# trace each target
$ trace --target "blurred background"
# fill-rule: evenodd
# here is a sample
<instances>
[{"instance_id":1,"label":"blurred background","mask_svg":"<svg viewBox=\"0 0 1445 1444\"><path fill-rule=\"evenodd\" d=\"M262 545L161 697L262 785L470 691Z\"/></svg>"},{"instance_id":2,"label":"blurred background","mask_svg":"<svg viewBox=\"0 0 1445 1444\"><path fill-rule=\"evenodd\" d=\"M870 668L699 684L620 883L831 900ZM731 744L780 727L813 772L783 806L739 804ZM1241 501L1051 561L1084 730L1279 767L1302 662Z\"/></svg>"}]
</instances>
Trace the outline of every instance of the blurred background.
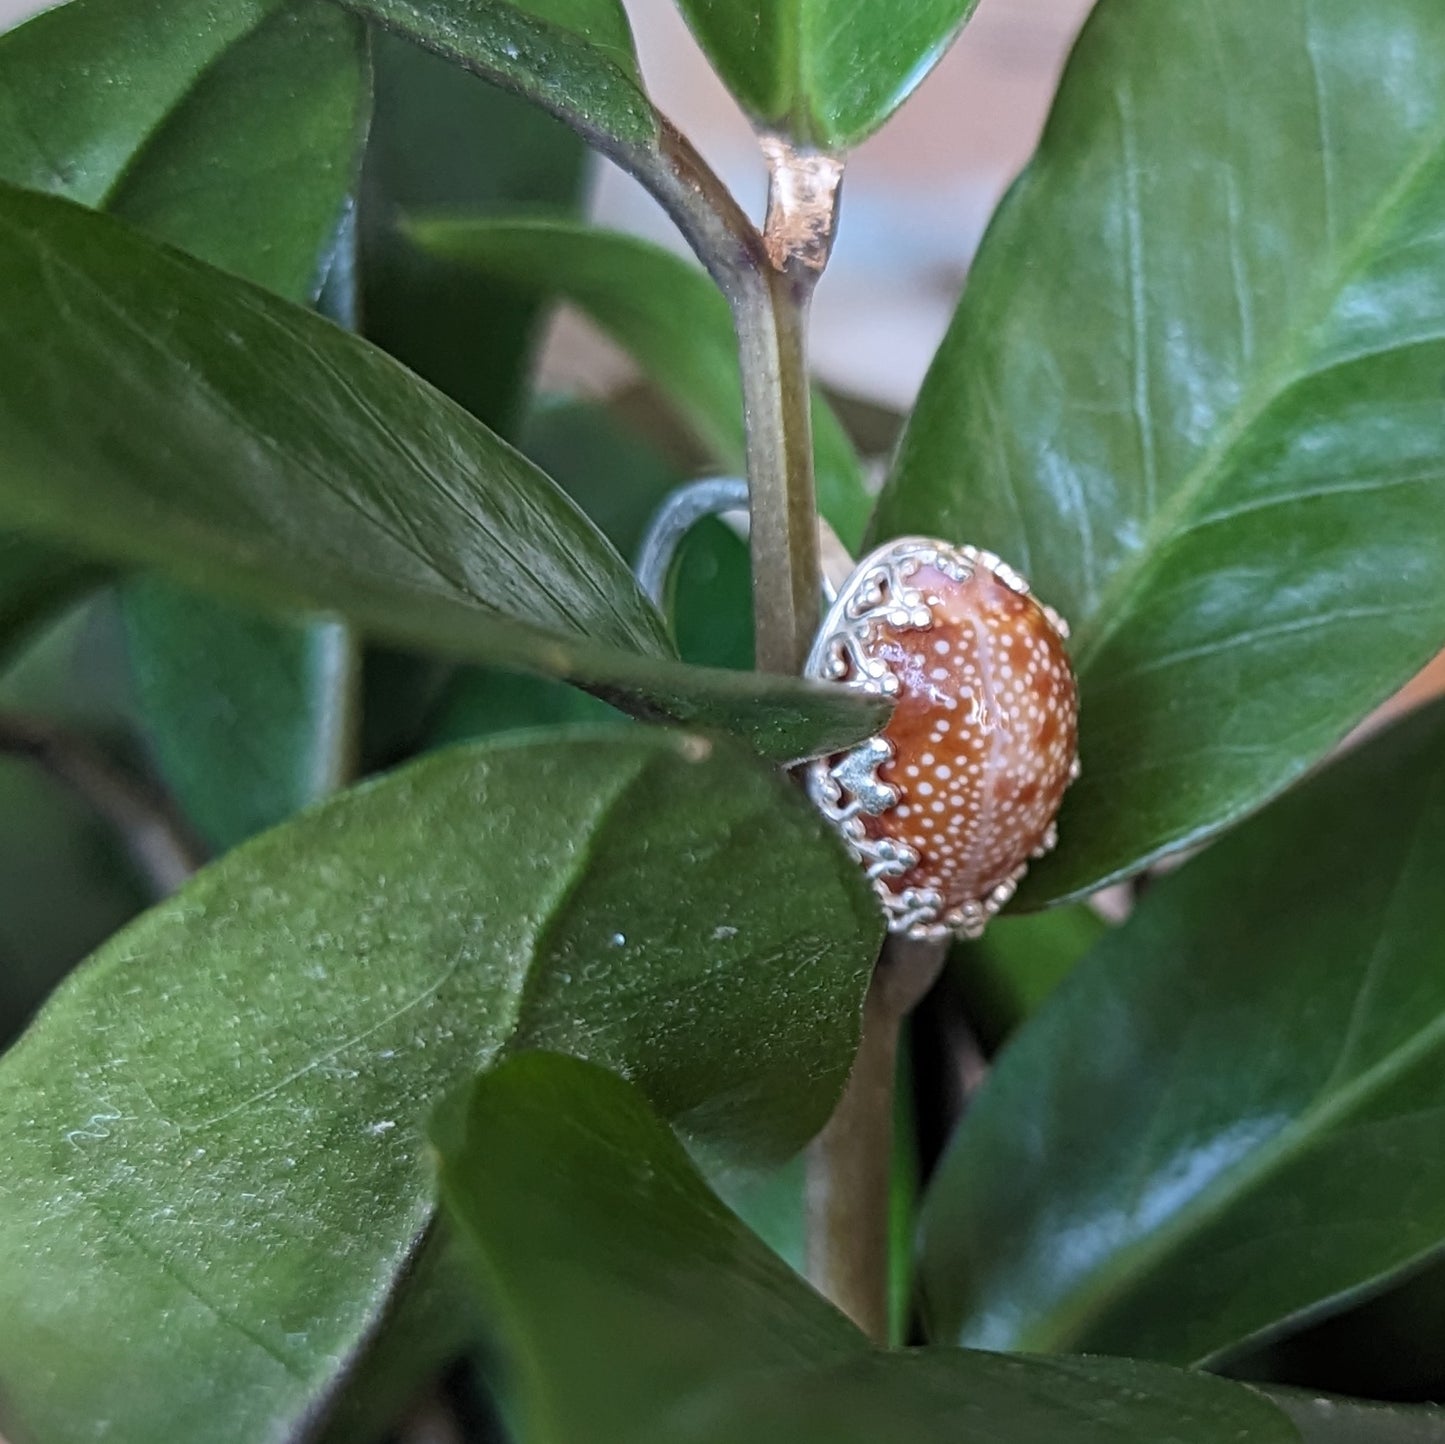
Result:
<instances>
[{"instance_id":1,"label":"blurred background","mask_svg":"<svg viewBox=\"0 0 1445 1444\"><path fill-rule=\"evenodd\" d=\"M966 266L993 205L1033 148L1066 51L1089 8L1089 0L983 0L964 36L900 115L849 161L843 230L815 309L815 361L822 378L835 387L903 410L910 403L958 294ZM755 214L763 208L764 178L751 131L698 50L671 0L626 0L649 86L663 109L683 128ZM556 321L544 354L544 385L589 395L612 390L631 375L625 362L570 316ZM598 221L676 246L675 234L654 203L620 172L603 163L594 179L592 209ZM0 0L0 29L43 7L37 0Z\"/></svg>"},{"instance_id":2,"label":"blurred background","mask_svg":"<svg viewBox=\"0 0 1445 1444\"><path fill-rule=\"evenodd\" d=\"M956 301L970 257L999 196L1032 152L1065 56L1090 6L1088 0L983 0L964 35L896 118L849 158L839 243L815 302L814 365L828 385L902 410L910 405ZM663 110L694 140L747 207L760 214L766 183L750 128L710 70L670 0L628 0L645 75ZM601 222L676 245L669 223L636 185L611 167L603 167L594 191L594 213ZM575 324L563 319L545 356L549 375L561 382L591 387L617 379L606 355L587 347Z\"/></svg>"}]
</instances>

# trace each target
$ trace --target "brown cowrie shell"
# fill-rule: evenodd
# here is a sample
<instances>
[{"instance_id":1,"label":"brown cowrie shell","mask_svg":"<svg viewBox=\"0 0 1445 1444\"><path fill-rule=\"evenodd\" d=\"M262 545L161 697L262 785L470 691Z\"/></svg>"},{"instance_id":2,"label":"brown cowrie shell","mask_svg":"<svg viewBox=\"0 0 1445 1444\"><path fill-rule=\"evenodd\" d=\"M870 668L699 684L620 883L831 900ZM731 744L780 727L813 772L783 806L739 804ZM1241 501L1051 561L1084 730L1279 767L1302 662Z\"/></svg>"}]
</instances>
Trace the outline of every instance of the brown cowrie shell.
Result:
<instances>
[{"instance_id":1,"label":"brown cowrie shell","mask_svg":"<svg viewBox=\"0 0 1445 1444\"><path fill-rule=\"evenodd\" d=\"M896 699L895 709L884 731L856 748L809 764L806 781L811 798L838 828L872 880L893 930L915 938L974 937L1011 897L1030 860L1055 845L1054 820L1068 784L1077 776L1077 686L1064 644L1068 628L1057 614L1037 601L1020 575L989 552L910 537L878 549L857 566L832 605L808 660L806 675Z\"/></svg>"}]
</instances>

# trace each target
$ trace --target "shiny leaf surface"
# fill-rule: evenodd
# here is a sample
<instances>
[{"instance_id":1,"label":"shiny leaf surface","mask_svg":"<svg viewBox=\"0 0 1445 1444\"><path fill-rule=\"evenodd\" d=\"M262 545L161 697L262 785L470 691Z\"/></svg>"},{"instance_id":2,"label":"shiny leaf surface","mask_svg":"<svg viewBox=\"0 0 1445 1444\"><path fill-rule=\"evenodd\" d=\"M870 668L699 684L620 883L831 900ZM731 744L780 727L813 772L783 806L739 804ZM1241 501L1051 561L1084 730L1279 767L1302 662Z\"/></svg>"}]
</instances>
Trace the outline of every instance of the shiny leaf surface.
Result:
<instances>
[{"instance_id":1,"label":"shiny leaf surface","mask_svg":"<svg viewBox=\"0 0 1445 1444\"><path fill-rule=\"evenodd\" d=\"M260 602L336 610L380 634L445 652L568 677L614 693L639 710L745 731L762 751L785 758L870 731L878 710L799 682L712 673L675 664L657 617L618 555L552 483L481 425L379 352L307 312L150 242L115 222L46 197L0 188L0 281L9 299L0 314L0 524L44 532L106 559L165 568L177 579ZM63 277L64 305L51 289Z\"/></svg>"},{"instance_id":2,"label":"shiny leaf surface","mask_svg":"<svg viewBox=\"0 0 1445 1444\"><path fill-rule=\"evenodd\" d=\"M809 143L832 149L844 148L868 136L894 113L937 61L977 5L977 0L910 0L906 6L890 5L883 0L679 0L679 5L727 85L757 120Z\"/></svg>"},{"instance_id":3,"label":"shiny leaf surface","mask_svg":"<svg viewBox=\"0 0 1445 1444\"><path fill-rule=\"evenodd\" d=\"M128 165L104 205L148 233L294 300L316 295L356 173L369 110L369 70L361 24L333 7L307 2L278 12L214 63ZM150 578L126 589L125 609L136 696L161 773L201 838L219 852L336 790L350 774L355 642L336 622L294 623L271 619Z\"/></svg>"},{"instance_id":4,"label":"shiny leaf surface","mask_svg":"<svg viewBox=\"0 0 1445 1444\"><path fill-rule=\"evenodd\" d=\"M442 219L416 222L411 232L428 253L574 304L636 360L671 401L719 466L738 475L745 471L743 403L736 341L728 305L712 281L695 264L632 236L557 221ZM855 451L824 398L814 393L815 459L819 508L847 546L856 550L872 506Z\"/></svg>"},{"instance_id":5,"label":"shiny leaf surface","mask_svg":"<svg viewBox=\"0 0 1445 1444\"><path fill-rule=\"evenodd\" d=\"M1445 1439L1445 1410L1426 1407L1392 1406L1354 1400L1298 1394L1283 1390L1269 1390L1268 1397L1295 1423L1304 1444L1441 1444Z\"/></svg>"},{"instance_id":6,"label":"shiny leaf surface","mask_svg":"<svg viewBox=\"0 0 1445 1444\"><path fill-rule=\"evenodd\" d=\"M878 1353L710 1193L677 1142L635 1089L589 1064L541 1053L510 1059L445 1110L436 1128L444 1204L479 1265L482 1298L508 1345L527 1439L605 1444L786 1444L951 1444L963 1437L1014 1444L1295 1444L1296 1436L1281 1414L1238 1385L1145 1365L1085 1360L1033 1361L954 1351Z\"/></svg>"},{"instance_id":7,"label":"shiny leaf surface","mask_svg":"<svg viewBox=\"0 0 1445 1444\"><path fill-rule=\"evenodd\" d=\"M347 8L537 103L572 126L609 153L621 156L655 152L659 141L660 123L642 89L626 14L620 0L340 0Z\"/></svg>"},{"instance_id":8,"label":"shiny leaf surface","mask_svg":"<svg viewBox=\"0 0 1445 1444\"><path fill-rule=\"evenodd\" d=\"M635 558L654 511L687 474L634 430L596 404L550 400L538 407L523 432L522 447L591 517L623 556ZM750 560L746 541L720 520L706 519L692 529L680 544L663 610L683 659L702 666L749 670L754 666Z\"/></svg>"},{"instance_id":9,"label":"shiny leaf surface","mask_svg":"<svg viewBox=\"0 0 1445 1444\"><path fill-rule=\"evenodd\" d=\"M480 214L523 207L568 211L580 200L586 151L578 137L542 110L395 35L378 30L372 35L375 105L362 179L358 217L361 332L506 438L515 438L522 414L540 308L536 299L465 268L425 254L406 233L405 218L422 206ZM362 767L388 765L420 745L454 669L438 659L373 646L364 662ZM604 705L561 683L481 668L494 677L507 676L516 690L549 695L571 717L607 712ZM462 706L458 726L443 726L452 735L481 735L475 712ZM559 477L549 458L524 443L522 449L550 475ZM458 145L457 136L475 136L477 144Z\"/></svg>"},{"instance_id":10,"label":"shiny leaf surface","mask_svg":"<svg viewBox=\"0 0 1445 1444\"><path fill-rule=\"evenodd\" d=\"M116 1440L291 1438L356 1350L427 1226L433 1196L421 1131L438 1098L507 1048L569 1048L627 1070L670 1117L711 1144L759 1157L791 1151L822 1123L846 1073L881 924L855 869L791 783L739 752L692 737L635 729L527 745L456 748L338 798L236 850L114 939L68 982L0 1067L0 1120L9 1162L0 1208L0 1387L7 1434L52 1439L104 1436ZM117 1337L126 1339L124 1389L113 1373Z\"/></svg>"},{"instance_id":11,"label":"shiny leaf surface","mask_svg":"<svg viewBox=\"0 0 1445 1444\"><path fill-rule=\"evenodd\" d=\"M1445 414L1439 404L1445 341L1445 11L1433 0L1318 0L1263 7L1247 0L1160 5L1150 0L1102 0L1075 51L1039 153L996 217L911 422L878 515L877 535L921 532L996 549L1072 622L1080 682L1083 776L1063 807L1060 850L1032 873L1024 896L1036 902L1082 892L1227 827L1298 777L1445 641Z\"/></svg>"},{"instance_id":12,"label":"shiny leaf surface","mask_svg":"<svg viewBox=\"0 0 1445 1444\"><path fill-rule=\"evenodd\" d=\"M226 269L296 298L317 293L323 272L322 253L354 177L369 108L369 80L362 27L338 8L308 0L241 0L222 6L203 0L69 0L0 37L0 179L112 211Z\"/></svg>"},{"instance_id":13,"label":"shiny leaf surface","mask_svg":"<svg viewBox=\"0 0 1445 1444\"><path fill-rule=\"evenodd\" d=\"M1437 1258L1353 1306L1230 1361L1230 1372L1235 1378L1307 1389L1323 1389L1360 1398L1416 1401L1445 1397L1445 1361L1438 1346L1438 1323L1445 1308L1445 1259Z\"/></svg>"},{"instance_id":14,"label":"shiny leaf surface","mask_svg":"<svg viewBox=\"0 0 1445 1444\"><path fill-rule=\"evenodd\" d=\"M361 25L330 5L272 0L219 7L196 0L69 0L0 37L0 178L108 209L196 255L296 299L315 294L336 222L355 172L369 107L368 71ZM0 632L97 578L100 568L22 539L0 538Z\"/></svg>"},{"instance_id":15,"label":"shiny leaf surface","mask_svg":"<svg viewBox=\"0 0 1445 1444\"><path fill-rule=\"evenodd\" d=\"M378 31L373 37L375 109L364 165L359 212L362 333L504 436L515 436L539 309L536 299L481 275L476 270L425 254L406 232L406 218L424 208L479 213L519 207L571 209L582 187L585 150L580 140L552 117L396 36Z\"/></svg>"},{"instance_id":16,"label":"shiny leaf surface","mask_svg":"<svg viewBox=\"0 0 1445 1444\"><path fill-rule=\"evenodd\" d=\"M1075 904L1038 913L1003 917L991 924L982 939L953 946L948 965L950 979L962 997L970 1028L986 1052L992 1053L1036 1011L1096 943L1109 932L1108 925L1085 904Z\"/></svg>"},{"instance_id":17,"label":"shiny leaf surface","mask_svg":"<svg viewBox=\"0 0 1445 1444\"><path fill-rule=\"evenodd\" d=\"M1016 1038L971 1109L925 1204L923 1285L934 1336L987 1347L1119 1353L1183 1363L1218 1360L1246 1342L1318 1315L1426 1257L1445 1242L1445 952L1445 708L1434 706L1349 757L1147 892L1128 924L1110 933Z\"/></svg>"}]
</instances>

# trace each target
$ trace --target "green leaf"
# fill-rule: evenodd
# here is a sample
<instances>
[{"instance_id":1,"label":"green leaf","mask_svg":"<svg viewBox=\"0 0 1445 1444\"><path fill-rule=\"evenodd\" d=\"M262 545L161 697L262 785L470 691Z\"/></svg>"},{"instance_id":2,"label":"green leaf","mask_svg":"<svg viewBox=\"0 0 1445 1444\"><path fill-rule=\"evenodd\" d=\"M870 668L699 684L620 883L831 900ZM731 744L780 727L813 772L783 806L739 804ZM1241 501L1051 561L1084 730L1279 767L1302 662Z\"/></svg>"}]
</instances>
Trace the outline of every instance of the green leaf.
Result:
<instances>
[{"instance_id":1,"label":"green leaf","mask_svg":"<svg viewBox=\"0 0 1445 1444\"><path fill-rule=\"evenodd\" d=\"M661 139L660 121L642 89L626 13L619 0L339 0L347 8L542 106L618 159L656 153Z\"/></svg>"},{"instance_id":2,"label":"green leaf","mask_svg":"<svg viewBox=\"0 0 1445 1444\"><path fill-rule=\"evenodd\" d=\"M1426 1407L1396 1406L1272 1389L1264 1391L1274 1404L1294 1421L1304 1444L1445 1444L1445 1410Z\"/></svg>"},{"instance_id":3,"label":"green leaf","mask_svg":"<svg viewBox=\"0 0 1445 1444\"><path fill-rule=\"evenodd\" d=\"M1437 706L1393 729L1148 891L1128 924L1112 932L1019 1035L976 1100L936 1177L924 1211L923 1284L934 1335L987 1347L1122 1353L1176 1362L1215 1361L1247 1342L1313 1318L1420 1261L1445 1242L1445 998L1445 708Z\"/></svg>"},{"instance_id":4,"label":"green leaf","mask_svg":"<svg viewBox=\"0 0 1445 1444\"><path fill-rule=\"evenodd\" d=\"M421 1130L438 1098L507 1048L571 1048L628 1071L673 1119L714 1145L759 1158L791 1151L822 1123L847 1071L881 923L855 867L791 783L731 747L645 728L520 745L453 749L344 795L234 851L115 939L71 979L0 1066L0 1135L6 1139L6 1188L0 1192L0 1396L20 1437L85 1438L106 1421L113 1441L292 1438L366 1335L428 1222L432 1192ZM125 1388L115 1387L116 1341L123 1338Z\"/></svg>"},{"instance_id":5,"label":"green leaf","mask_svg":"<svg viewBox=\"0 0 1445 1444\"><path fill-rule=\"evenodd\" d=\"M62 976L152 900L145 883L114 831L74 792L28 758L0 755L0 1008L0 1048L8 1046ZM112 689L124 676L117 658L119 629L106 626L108 608L85 601L43 629L16 656L0 680L0 710L60 722L111 757L125 751L124 700Z\"/></svg>"},{"instance_id":6,"label":"green leaf","mask_svg":"<svg viewBox=\"0 0 1445 1444\"><path fill-rule=\"evenodd\" d=\"M434 710L425 738L428 748L528 729L583 722L597 726L626 725L626 719L596 698L551 680L487 667L469 667L458 671L447 685Z\"/></svg>"},{"instance_id":7,"label":"green leaf","mask_svg":"<svg viewBox=\"0 0 1445 1444\"><path fill-rule=\"evenodd\" d=\"M164 568L177 580L260 603L337 611L383 636L454 654L567 677L616 694L638 710L745 731L761 751L784 758L834 747L874 729L879 711L831 688L684 668L673 660L659 621L621 559L551 482L482 426L381 353L316 316L142 238L114 221L39 195L0 187L0 284L10 298L0 315L0 525L35 530L112 561ZM58 306L51 286L63 277L66 303Z\"/></svg>"},{"instance_id":8,"label":"green leaf","mask_svg":"<svg viewBox=\"0 0 1445 1444\"><path fill-rule=\"evenodd\" d=\"M555 220L439 219L417 221L410 231L428 253L573 304L637 361L667 396L720 466L740 474L745 471L744 411L737 348L728 304L709 277L691 262L635 237ZM814 392L814 420L819 507L846 546L856 550L872 506L855 451L823 396Z\"/></svg>"},{"instance_id":9,"label":"green leaf","mask_svg":"<svg viewBox=\"0 0 1445 1444\"><path fill-rule=\"evenodd\" d=\"M758 121L821 148L838 149L858 143L887 121L937 62L976 7L977 0L910 0L905 7L878 0L678 0L679 5L730 90Z\"/></svg>"},{"instance_id":10,"label":"green leaf","mask_svg":"<svg viewBox=\"0 0 1445 1444\"><path fill-rule=\"evenodd\" d=\"M291 296L315 295L321 284L323 251L353 180L369 108L369 81L362 27L335 7L306 0L235 0L221 7L208 0L69 0L0 38L0 179L112 211L226 269Z\"/></svg>"},{"instance_id":11,"label":"green leaf","mask_svg":"<svg viewBox=\"0 0 1445 1444\"><path fill-rule=\"evenodd\" d=\"M544 402L527 422L521 448L561 485L626 557L635 557L652 515L670 491L684 480L684 473L652 445L596 404ZM680 545L664 607L679 653L687 661L703 666L750 670L754 664L750 566L746 542L720 521L705 519L689 532Z\"/></svg>"},{"instance_id":12,"label":"green leaf","mask_svg":"<svg viewBox=\"0 0 1445 1444\"><path fill-rule=\"evenodd\" d=\"M1368 1399L1419 1400L1445 1398L1445 1361L1438 1346L1438 1323L1445 1308L1445 1259L1435 1257L1422 1267L1352 1306L1231 1360L1229 1370L1233 1378L1309 1389L1315 1387Z\"/></svg>"},{"instance_id":13,"label":"green leaf","mask_svg":"<svg viewBox=\"0 0 1445 1444\"><path fill-rule=\"evenodd\" d=\"M105 198L105 209L205 260L295 300L319 294L336 222L355 180L370 111L370 80L363 28L335 7L307 0L284 5L201 75L185 99L153 132ZM168 17L164 29L174 32L178 20Z\"/></svg>"},{"instance_id":14,"label":"green leaf","mask_svg":"<svg viewBox=\"0 0 1445 1444\"><path fill-rule=\"evenodd\" d=\"M21 535L0 531L0 665L7 661L10 650L19 643L33 626L74 596L100 581L105 573L92 563L72 558L63 552Z\"/></svg>"},{"instance_id":15,"label":"green leaf","mask_svg":"<svg viewBox=\"0 0 1445 1444\"><path fill-rule=\"evenodd\" d=\"M752 574L748 543L721 520L706 518L693 528L679 546L672 576L668 612L681 656L700 665L746 670L755 664L755 637L752 621Z\"/></svg>"},{"instance_id":16,"label":"green leaf","mask_svg":"<svg viewBox=\"0 0 1445 1444\"><path fill-rule=\"evenodd\" d=\"M474 270L426 255L405 232L405 217L419 208L452 208L473 212L520 206L573 207L581 189L585 151L579 139L549 115L393 35L374 35L375 111L364 167L359 211L362 333L505 436L513 436L521 406L539 308L536 299L490 280Z\"/></svg>"},{"instance_id":17,"label":"green leaf","mask_svg":"<svg viewBox=\"0 0 1445 1444\"><path fill-rule=\"evenodd\" d=\"M136 694L160 768L190 820L214 849L221 852L338 789L350 775L355 740L351 734L356 660L348 630L335 622L287 628L197 593L142 581L125 592L125 615Z\"/></svg>"},{"instance_id":18,"label":"green leaf","mask_svg":"<svg viewBox=\"0 0 1445 1444\"><path fill-rule=\"evenodd\" d=\"M808 1169L806 1151L775 1168L763 1170L707 1169L708 1159L699 1160L710 1183L730 1209L798 1274L806 1278ZM913 1274L919 1171L916 1122L911 1085L911 1065L905 1036L901 1041L894 1106L894 1134L890 1173L889 1246L889 1341L895 1344L905 1342L910 1333L913 1295Z\"/></svg>"},{"instance_id":19,"label":"green leaf","mask_svg":"<svg viewBox=\"0 0 1445 1444\"><path fill-rule=\"evenodd\" d=\"M0 813L6 824L0 831L0 1047L8 1046L62 976L149 902L146 888L114 834L84 801L26 760L0 755Z\"/></svg>"},{"instance_id":20,"label":"green leaf","mask_svg":"<svg viewBox=\"0 0 1445 1444\"><path fill-rule=\"evenodd\" d=\"M1445 423L1439 401L1445 342L1445 10L1433 0L1314 0L1298 5L1102 0L1076 49L1039 154L996 217L911 422L877 517L877 537L919 531L992 548L1029 575L1039 594L1071 620L1080 681L1083 776L1064 804L1059 852L1032 871L1026 900L1074 896L1229 826L1295 780L1445 641Z\"/></svg>"},{"instance_id":21,"label":"green leaf","mask_svg":"<svg viewBox=\"0 0 1445 1444\"><path fill-rule=\"evenodd\" d=\"M513 436L522 409L540 307L534 298L424 253L404 231L405 216L416 207L449 207L482 212L521 206L574 207L580 196L586 151L578 138L550 115L396 36L380 31L373 35L375 108L362 179L359 218L362 333L504 436ZM450 666L436 659L373 647L364 660L362 768L391 764L420 745L449 681ZM565 697L569 715L608 711L605 706L562 684L477 668L496 678L508 674L514 690ZM470 713L443 725L453 736L478 735ZM556 477L549 460L524 444L522 449ZM472 135L486 143L457 145L458 135Z\"/></svg>"},{"instance_id":22,"label":"green leaf","mask_svg":"<svg viewBox=\"0 0 1445 1444\"><path fill-rule=\"evenodd\" d=\"M369 101L363 27L330 6L268 0L217 7L208 0L70 0L0 37L0 178L105 207L210 261L295 298L316 293L324 254L355 171ZM0 627L97 579L99 568L17 539L0 539Z\"/></svg>"},{"instance_id":23,"label":"green leaf","mask_svg":"<svg viewBox=\"0 0 1445 1444\"><path fill-rule=\"evenodd\" d=\"M1012 1444L1298 1444L1279 1412L1237 1385L1148 1366L1100 1361L1032 1361L950 1351L878 1353L711 1194L672 1135L632 1087L590 1064L544 1054L512 1057L445 1110L435 1129L444 1205L477 1259L484 1302L504 1335L528 1440L587 1440L591 1444L785 1444L905 1444L951 1444L963 1437Z\"/></svg>"},{"instance_id":24,"label":"green leaf","mask_svg":"<svg viewBox=\"0 0 1445 1444\"><path fill-rule=\"evenodd\" d=\"M678 467L652 444L598 403L543 396L536 401L521 430L519 447L566 491L625 558L634 558L655 510L685 477Z\"/></svg>"},{"instance_id":25,"label":"green leaf","mask_svg":"<svg viewBox=\"0 0 1445 1444\"><path fill-rule=\"evenodd\" d=\"M127 166L106 199L106 208L152 235L294 300L316 296L356 174L369 113L370 78L362 25L333 7L305 1L283 7L213 63ZM200 836L220 852L342 786L350 771L355 644L337 622L294 623L263 617L151 578L125 590L125 611L137 700L161 773Z\"/></svg>"},{"instance_id":26,"label":"green leaf","mask_svg":"<svg viewBox=\"0 0 1445 1444\"><path fill-rule=\"evenodd\" d=\"M1242 1387L1206 1376L1126 1360L1022 1358L983 1352L925 1349L857 1356L841 1364L809 1371L781 1371L714 1393L690 1406L686 1444L959 1444L963 1440L987 1440L989 1444L1269 1444L1300 1444L1300 1436L1280 1411ZM660 1444L680 1436L666 1431L646 1437Z\"/></svg>"},{"instance_id":27,"label":"green leaf","mask_svg":"<svg viewBox=\"0 0 1445 1444\"><path fill-rule=\"evenodd\" d=\"M1088 952L1109 932L1108 925L1087 905L1077 904L1034 914L1006 916L990 924L983 939L956 944L949 957L949 977L964 998L968 1023L986 1052L993 1052L1037 1010Z\"/></svg>"}]
</instances>

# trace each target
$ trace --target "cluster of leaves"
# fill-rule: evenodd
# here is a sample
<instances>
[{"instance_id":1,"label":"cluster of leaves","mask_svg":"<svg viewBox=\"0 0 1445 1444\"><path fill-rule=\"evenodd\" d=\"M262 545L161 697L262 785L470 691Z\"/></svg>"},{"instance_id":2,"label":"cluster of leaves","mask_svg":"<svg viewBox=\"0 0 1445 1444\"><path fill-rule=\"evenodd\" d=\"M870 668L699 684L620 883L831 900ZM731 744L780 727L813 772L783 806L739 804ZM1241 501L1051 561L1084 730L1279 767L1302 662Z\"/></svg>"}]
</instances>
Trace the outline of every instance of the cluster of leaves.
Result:
<instances>
[{"instance_id":1,"label":"cluster of leaves","mask_svg":"<svg viewBox=\"0 0 1445 1444\"><path fill-rule=\"evenodd\" d=\"M0 773L0 1025L13 1034L57 974L94 948L0 1062L0 1419L15 1441L375 1438L418 1382L488 1331L511 1427L525 1441L955 1440L1236 1444L1445 1438L1435 1413L1258 1393L1218 1372L1427 1397L1445 1385L1429 1349L1373 1378L1357 1341L1437 1327L1445 1228L1444 710L1428 710L1272 803L1445 641L1445 13L1435 1L1098 0L1035 160L999 210L875 507L852 443L823 396L815 404L821 507L848 542L919 532L992 547L1074 622L1085 770L1025 902L1067 902L1248 821L1150 890L1126 925L1107 931L1076 910L1004 924L956 970L1011 1040L919 1207L919 1294L931 1348L873 1352L713 1192L750 1207L826 1116L847 1071L882 924L854 867L775 766L868 736L880 715L856 698L747 670L746 565L730 532L699 528L664 616L640 594L626 560L652 507L691 463L595 408L529 399L523 378L538 305L565 297L631 352L675 414L688 457L732 469L742 460L740 387L726 304L699 268L573 220L584 138L675 202L675 136L649 102L616 0L70 0L0 38L0 645L4 715L62 723L95 774L163 784L216 862L126 927L156 878L54 780L8 762ZM851 145L882 123L969 15L967 0L681 0L718 70L761 123L823 147Z\"/></svg>"}]
</instances>

